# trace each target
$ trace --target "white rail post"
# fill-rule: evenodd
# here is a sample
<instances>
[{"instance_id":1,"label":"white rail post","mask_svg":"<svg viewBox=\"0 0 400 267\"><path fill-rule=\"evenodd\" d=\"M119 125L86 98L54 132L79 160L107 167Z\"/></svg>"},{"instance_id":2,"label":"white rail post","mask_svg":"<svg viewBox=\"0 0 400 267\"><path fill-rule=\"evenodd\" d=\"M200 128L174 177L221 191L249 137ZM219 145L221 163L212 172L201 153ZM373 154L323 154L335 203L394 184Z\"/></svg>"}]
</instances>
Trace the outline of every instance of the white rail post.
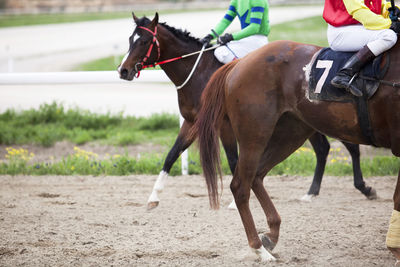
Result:
<instances>
[{"instance_id":1,"label":"white rail post","mask_svg":"<svg viewBox=\"0 0 400 267\"><path fill-rule=\"evenodd\" d=\"M188 153L187 148L186 150L182 152L181 157L181 165L182 175L188 175ZM180 115L179 114L180 122L180 123L181 128L184 121L184 118Z\"/></svg>"},{"instance_id":2,"label":"white rail post","mask_svg":"<svg viewBox=\"0 0 400 267\"><path fill-rule=\"evenodd\" d=\"M8 44L6 47L6 52L8 55L8 72L10 73L14 71L14 62L13 58L11 54L10 47Z\"/></svg>"}]
</instances>

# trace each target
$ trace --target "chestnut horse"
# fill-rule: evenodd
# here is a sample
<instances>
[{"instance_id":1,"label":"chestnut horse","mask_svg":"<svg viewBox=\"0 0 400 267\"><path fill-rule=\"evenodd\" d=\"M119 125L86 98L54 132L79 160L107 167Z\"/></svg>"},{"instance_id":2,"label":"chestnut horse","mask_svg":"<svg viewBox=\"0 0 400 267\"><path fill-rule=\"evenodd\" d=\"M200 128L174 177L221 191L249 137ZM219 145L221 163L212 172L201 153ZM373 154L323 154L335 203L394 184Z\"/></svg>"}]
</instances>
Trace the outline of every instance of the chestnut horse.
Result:
<instances>
[{"instance_id":1,"label":"chestnut horse","mask_svg":"<svg viewBox=\"0 0 400 267\"><path fill-rule=\"evenodd\" d=\"M265 248L272 249L278 241L281 219L270 197L264 187L263 180L267 173L276 165L294 152L316 131L341 140L357 144L369 144L369 138L364 136L359 124L355 103L328 102L311 100L307 97L308 77L303 69L321 48L316 46L287 41L275 41L261 48L246 57L220 68L211 78L202 95L202 104L193 129L192 135L198 134L201 161L209 193L211 207L217 208L219 203L218 187L219 153L218 133L222 122L229 121L238 143L240 152L236 169L230 186L245 229L249 245L262 260L274 260L274 258ZM368 102L371 123L376 146L389 148L395 156L400 157L400 114L397 110L400 106L400 90L394 86L381 84L379 90ZM387 236L386 245L400 261L400 171L394 194L394 207ZM250 189L254 192L265 213L270 232L259 236L249 207ZM397 68L400 63L400 46L398 43L391 51L391 62L384 79L393 83L400 80Z\"/></svg>"},{"instance_id":2,"label":"chestnut horse","mask_svg":"<svg viewBox=\"0 0 400 267\"><path fill-rule=\"evenodd\" d=\"M152 44L152 49L146 63L153 64L157 60L162 61L200 50L202 45L198 39L191 37L189 33L178 30L163 23L158 24L158 13L152 21L144 17L140 19L133 15L136 27L129 39L129 52L119 68L120 78L132 81L136 74L135 66L145 58ZM166 158L162 169L148 201L148 209L157 207L160 200L158 195L164 187L165 181L172 166L182 152L192 144L193 139L188 137L188 129L192 126L199 107L201 93L210 77L222 64L218 62L214 56L212 51L204 53L197 68L190 80L183 88L177 91L180 111L185 120L173 146ZM307 200L319 194L321 183L330 146L326 136L316 133L309 139L314 149L317 159L317 164L312 184L307 194L303 198ZM161 65L162 68L176 86L181 85L188 76L197 56L193 56ZM343 143L350 153L352 158L355 187L363 193L368 199L376 199L376 191L370 187L365 185L360 168L360 154L358 145ZM229 127L223 127L221 133L221 139L228 158L230 168L233 174L235 169L238 156L236 142ZM157 28L156 39L158 43L153 44L153 34ZM159 46L159 55L157 46Z\"/></svg>"}]
</instances>

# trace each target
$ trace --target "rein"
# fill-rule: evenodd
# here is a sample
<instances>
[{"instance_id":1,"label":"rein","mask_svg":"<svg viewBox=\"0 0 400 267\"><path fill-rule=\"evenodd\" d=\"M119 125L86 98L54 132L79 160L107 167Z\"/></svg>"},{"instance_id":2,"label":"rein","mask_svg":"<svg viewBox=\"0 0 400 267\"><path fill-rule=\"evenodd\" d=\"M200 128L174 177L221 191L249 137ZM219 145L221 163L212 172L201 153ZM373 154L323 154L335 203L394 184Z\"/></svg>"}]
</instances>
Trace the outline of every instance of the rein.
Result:
<instances>
[{"instance_id":1,"label":"rein","mask_svg":"<svg viewBox=\"0 0 400 267\"><path fill-rule=\"evenodd\" d=\"M400 88L400 83L398 82L383 80L378 79L362 75L359 75L358 77L365 80L372 81L376 81L382 84L390 86L396 88Z\"/></svg>"},{"instance_id":2,"label":"rein","mask_svg":"<svg viewBox=\"0 0 400 267\"><path fill-rule=\"evenodd\" d=\"M177 90L179 90L186 85L192 76L202 56L203 52L215 49L221 45L212 46L214 47L205 48L205 45L198 51L173 58L157 62L160 57L160 48L158 39L156 38L157 30L157 25L155 28L154 32L149 29L145 27L140 26L138 27L145 30L153 35L153 39L151 44L145 56L141 62L136 63L135 68L136 76L134 77L139 78L141 69L149 68L179 60L188 57L199 54L193 67L190 73L182 85L176 87ZM155 63L144 65L150 56L154 46L156 43L158 55Z\"/></svg>"}]
</instances>

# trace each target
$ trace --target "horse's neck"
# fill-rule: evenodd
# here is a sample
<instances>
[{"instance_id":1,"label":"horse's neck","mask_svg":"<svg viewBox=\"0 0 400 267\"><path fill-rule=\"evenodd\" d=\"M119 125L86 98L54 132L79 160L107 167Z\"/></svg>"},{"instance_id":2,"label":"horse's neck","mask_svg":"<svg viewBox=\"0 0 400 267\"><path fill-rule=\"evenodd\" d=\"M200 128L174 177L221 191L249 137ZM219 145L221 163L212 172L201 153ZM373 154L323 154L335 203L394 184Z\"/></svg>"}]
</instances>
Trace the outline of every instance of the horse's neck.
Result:
<instances>
[{"instance_id":1,"label":"horse's neck","mask_svg":"<svg viewBox=\"0 0 400 267\"><path fill-rule=\"evenodd\" d=\"M191 72L194 67L199 54L197 54L192 56L169 63L161 66L161 67L165 72L170 79L175 85L175 86L179 86L183 84L189 76ZM204 52L195 70L190 78L190 82L197 84L200 86L204 84L205 85L212 74L217 68L221 66L214 58L212 52ZM168 58L172 58L184 55L185 54L177 54L172 56ZM186 54L198 51L199 50L194 50L189 52L183 52Z\"/></svg>"},{"instance_id":2,"label":"horse's neck","mask_svg":"<svg viewBox=\"0 0 400 267\"><path fill-rule=\"evenodd\" d=\"M213 72L222 65L214 58L213 51L204 52L200 61L196 69L188 82L178 93L185 95L185 99L189 100L192 105L197 106L199 102L201 93ZM198 54L161 65L161 67L175 86L180 86L185 82L193 68L197 58ZM198 44L185 43L173 36L168 36L169 38L162 40L160 61L166 60L202 50L201 49Z\"/></svg>"}]
</instances>

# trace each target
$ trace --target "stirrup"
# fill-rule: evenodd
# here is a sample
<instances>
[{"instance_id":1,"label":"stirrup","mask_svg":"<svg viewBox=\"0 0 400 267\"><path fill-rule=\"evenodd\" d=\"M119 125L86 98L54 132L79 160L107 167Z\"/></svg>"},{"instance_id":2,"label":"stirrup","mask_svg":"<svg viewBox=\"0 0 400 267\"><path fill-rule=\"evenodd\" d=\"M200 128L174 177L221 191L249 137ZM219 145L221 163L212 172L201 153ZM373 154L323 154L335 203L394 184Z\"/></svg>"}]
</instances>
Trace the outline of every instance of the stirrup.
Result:
<instances>
[{"instance_id":1,"label":"stirrup","mask_svg":"<svg viewBox=\"0 0 400 267\"><path fill-rule=\"evenodd\" d=\"M355 79L358 75L358 73L357 73L355 74L354 74L348 83L346 89L348 91L352 94L358 97L362 97L363 95L362 91L357 88L353 86L351 86L351 85Z\"/></svg>"}]
</instances>

